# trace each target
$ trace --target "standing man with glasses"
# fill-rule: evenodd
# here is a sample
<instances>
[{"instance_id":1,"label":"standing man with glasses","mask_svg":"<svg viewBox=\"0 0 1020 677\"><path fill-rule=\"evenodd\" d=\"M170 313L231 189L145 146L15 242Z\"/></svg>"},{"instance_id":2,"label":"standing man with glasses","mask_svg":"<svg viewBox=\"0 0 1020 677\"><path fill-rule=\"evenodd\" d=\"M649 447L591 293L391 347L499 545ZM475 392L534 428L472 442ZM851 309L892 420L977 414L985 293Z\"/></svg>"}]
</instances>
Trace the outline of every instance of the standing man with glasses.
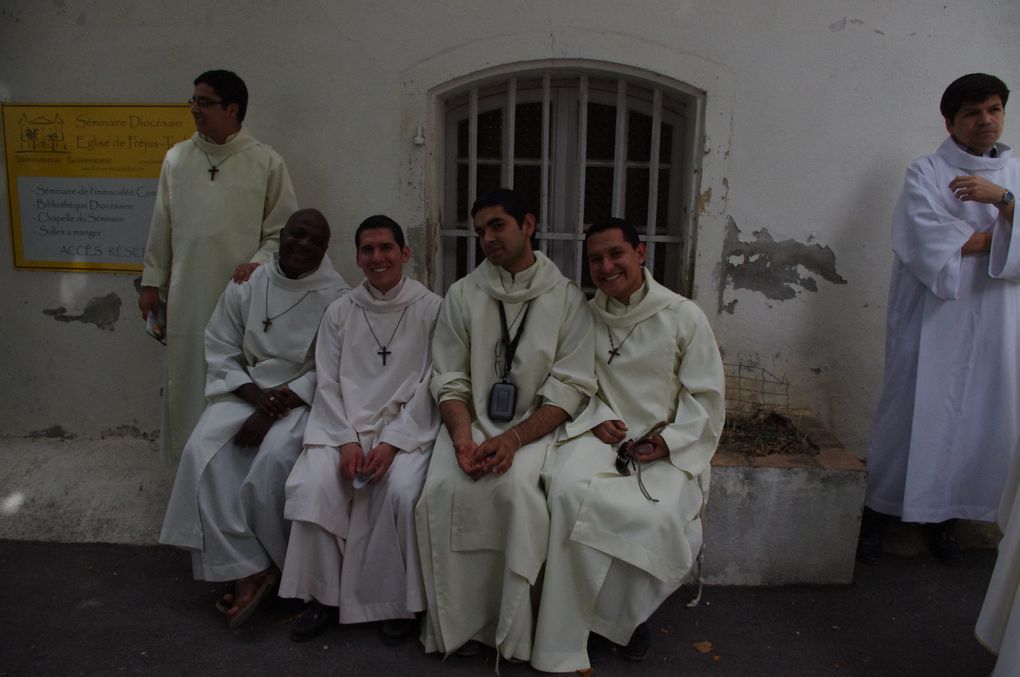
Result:
<instances>
[{"instance_id":1,"label":"standing man with glasses","mask_svg":"<svg viewBox=\"0 0 1020 677\"><path fill-rule=\"evenodd\" d=\"M427 598L427 615L422 638L427 652L473 654L481 643L493 647L506 659L530 660L533 629L532 590L545 560L549 521L540 475L548 452L563 430L562 425L583 409L595 389L591 318L580 290L564 277L548 258L530 246L536 220L512 190L500 189L476 201L471 211L475 230L486 258L473 272L450 287L441 310L433 342L433 375L431 385L443 421L415 517Z\"/></svg>"},{"instance_id":2,"label":"standing man with glasses","mask_svg":"<svg viewBox=\"0 0 1020 677\"><path fill-rule=\"evenodd\" d=\"M139 301L142 318L161 318L160 303L166 302L164 334L168 352L164 365L160 455L174 464L206 404L204 394L206 370L203 333L217 301L230 279L241 283L278 248L280 230L298 205L284 161L274 150L252 137L242 126L247 107L248 93L244 81L233 72L213 69L195 78L191 109L197 130L193 137L170 148L164 159L146 249Z\"/></svg>"}]
</instances>

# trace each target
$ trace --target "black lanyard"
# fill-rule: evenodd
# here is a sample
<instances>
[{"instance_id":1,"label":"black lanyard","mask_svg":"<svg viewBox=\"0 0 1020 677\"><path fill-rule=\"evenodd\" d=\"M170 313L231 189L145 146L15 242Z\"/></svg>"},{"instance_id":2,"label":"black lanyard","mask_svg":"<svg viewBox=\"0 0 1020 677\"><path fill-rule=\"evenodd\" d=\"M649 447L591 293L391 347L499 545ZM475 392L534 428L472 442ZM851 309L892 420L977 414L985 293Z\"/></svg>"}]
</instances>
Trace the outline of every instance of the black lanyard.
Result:
<instances>
[{"instance_id":1,"label":"black lanyard","mask_svg":"<svg viewBox=\"0 0 1020 677\"><path fill-rule=\"evenodd\" d=\"M502 301L498 301L502 332L502 341L504 349L504 368L502 376L502 380L504 383L508 382L511 369L511 365L523 332L524 327L530 308L530 299L526 305L518 328L514 337L511 342L504 305Z\"/></svg>"}]
</instances>

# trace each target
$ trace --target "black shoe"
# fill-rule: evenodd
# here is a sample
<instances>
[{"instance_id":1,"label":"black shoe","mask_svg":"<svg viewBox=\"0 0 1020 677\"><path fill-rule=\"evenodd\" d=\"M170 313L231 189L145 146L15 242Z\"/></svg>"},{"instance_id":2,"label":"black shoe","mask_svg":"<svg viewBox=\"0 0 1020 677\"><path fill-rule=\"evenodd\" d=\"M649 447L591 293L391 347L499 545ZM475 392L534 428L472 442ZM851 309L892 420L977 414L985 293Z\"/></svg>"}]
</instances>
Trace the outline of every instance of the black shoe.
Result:
<instances>
[{"instance_id":1,"label":"black shoe","mask_svg":"<svg viewBox=\"0 0 1020 677\"><path fill-rule=\"evenodd\" d=\"M932 554L944 564L948 566L960 566L963 562L962 552L958 542L953 534L953 526L956 520L949 520L930 526L930 537L929 546Z\"/></svg>"},{"instance_id":2,"label":"black shoe","mask_svg":"<svg viewBox=\"0 0 1020 677\"><path fill-rule=\"evenodd\" d=\"M383 644L393 646L401 644L408 638L413 635L418 628L418 622L416 618L410 619L392 619L384 621L380 628L380 634Z\"/></svg>"},{"instance_id":3,"label":"black shoe","mask_svg":"<svg viewBox=\"0 0 1020 677\"><path fill-rule=\"evenodd\" d=\"M879 563L882 553L882 533L887 516L865 507L862 514L860 531L856 554L858 560L863 563L871 565Z\"/></svg>"},{"instance_id":4,"label":"black shoe","mask_svg":"<svg viewBox=\"0 0 1020 677\"><path fill-rule=\"evenodd\" d=\"M607 638L590 631L587 642L587 650L589 662L592 664L603 661L608 656L612 646L612 642Z\"/></svg>"},{"instance_id":5,"label":"black shoe","mask_svg":"<svg viewBox=\"0 0 1020 677\"><path fill-rule=\"evenodd\" d=\"M472 657L480 655L483 651L485 645L476 640L469 640L454 652L457 657Z\"/></svg>"},{"instance_id":6,"label":"black shoe","mask_svg":"<svg viewBox=\"0 0 1020 677\"><path fill-rule=\"evenodd\" d=\"M322 634L326 629L330 621L332 610L313 599L306 606L303 612L294 622L290 631L290 638L296 642L303 642L308 641Z\"/></svg>"},{"instance_id":7,"label":"black shoe","mask_svg":"<svg viewBox=\"0 0 1020 677\"><path fill-rule=\"evenodd\" d=\"M637 662L644 660L647 655L650 645L650 632L646 623L641 623L635 629L627 645L618 647L618 653L627 660Z\"/></svg>"}]
</instances>

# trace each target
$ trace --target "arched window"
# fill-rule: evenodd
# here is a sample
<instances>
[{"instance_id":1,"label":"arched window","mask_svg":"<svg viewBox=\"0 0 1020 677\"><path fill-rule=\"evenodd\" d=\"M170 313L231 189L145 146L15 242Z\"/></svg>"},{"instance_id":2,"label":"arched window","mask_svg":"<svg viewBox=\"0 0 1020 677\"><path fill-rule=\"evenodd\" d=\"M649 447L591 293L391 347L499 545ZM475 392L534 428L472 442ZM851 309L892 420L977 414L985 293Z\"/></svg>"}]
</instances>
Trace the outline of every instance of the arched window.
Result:
<instances>
[{"instance_id":1,"label":"arched window","mask_svg":"<svg viewBox=\"0 0 1020 677\"><path fill-rule=\"evenodd\" d=\"M521 192L538 218L536 237L540 249L589 293L593 291L583 253L583 232L588 225L611 216L627 219L641 232L648 249L648 264L657 279L678 292L690 293L693 209L699 168L696 133L699 92L668 88L655 82L603 72L546 70L481 82L446 94L440 101L445 127L443 215L440 231L439 277L443 291L483 260L470 220L470 207L475 198L503 185Z\"/></svg>"}]
</instances>

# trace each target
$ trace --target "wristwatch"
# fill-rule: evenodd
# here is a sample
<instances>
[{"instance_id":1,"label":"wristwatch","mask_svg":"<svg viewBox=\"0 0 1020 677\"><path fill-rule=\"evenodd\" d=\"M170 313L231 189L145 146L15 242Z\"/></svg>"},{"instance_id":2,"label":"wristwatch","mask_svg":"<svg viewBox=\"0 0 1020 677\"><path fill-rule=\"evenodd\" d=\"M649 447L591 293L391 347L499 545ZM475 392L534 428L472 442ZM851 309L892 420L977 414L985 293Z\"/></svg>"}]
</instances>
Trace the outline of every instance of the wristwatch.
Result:
<instances>
[{"instance_id":1,"label":"wristwatch","mask_svg":"<svg viewBox=\"0 0 1020 677\"><path fill-rule=\"evenodd\" d=\"M1007 189L1005 190L1001 199L998 204L1000 206L1005 206L1015 201L1015 197L1013 193Z\"/></svg>"}]
</instances>

